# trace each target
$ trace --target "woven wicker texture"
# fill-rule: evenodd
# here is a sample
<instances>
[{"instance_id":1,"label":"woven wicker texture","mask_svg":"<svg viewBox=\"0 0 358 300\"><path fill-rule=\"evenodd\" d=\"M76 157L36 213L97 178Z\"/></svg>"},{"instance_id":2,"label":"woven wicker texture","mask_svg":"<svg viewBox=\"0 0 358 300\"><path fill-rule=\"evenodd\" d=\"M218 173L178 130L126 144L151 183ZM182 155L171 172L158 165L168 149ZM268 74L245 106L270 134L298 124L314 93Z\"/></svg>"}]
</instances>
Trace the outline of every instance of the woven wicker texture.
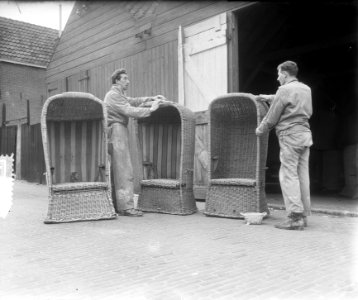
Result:
<instances>
[{"instance_id":1,"label":"woven wicker texture","mask_svg":"<svg viewBox=\"0 0 358 300\"><path fill-rule=\"evenodd\" d=\"M147 180L142 180L141 183L142 186L151 187L158 187L175 188L179 188L180 184L181 183L177 180L169 179L151 179ZM184 185L184 183L181 184Z\"/></svg>"},{"instance_id":2,"label":"woven wicker texture","mask_svg":"<svg viewBox=\"0 0 358 300\"><path fill-rule=\"evenodd\" d=\"M56 101L49 102L47 109L47 120L56 121L82 120L86 120L103 119L103 111L101 103L99 103L90 98L85 96L85 93L77 93L74 96L73 93L69 94L65 97L57 98Z\"/></svg>"},{"instance_id":3,"label":"woven wicker texture","mask_svg":"<svg viewBox=\"0 0 358 300\"><path fill-rule=\"evenodd\" d=\"M110 176L107 149L107 119L106 108L101 100L88 93L68 92L49 97L43 107L41 118L41 125L46 171L46 176L49 193L49 202L48 211L45 223L56 223L105 219L112 219L116 217L111 196ZM85 128L98 128L87 134L76 134L75 130L62 131L48 130L48 125L54 122L59 123L60 128L71 128L71 122L85 120ZM81 170L87 170L89 162L93 165L92 170L87 177L79 177ZM64 149L64 152L59 152L63 159L50 159L58 155L57 149ZM58 169L63 176L58 176L54 184L54 174ZM102 151L87 151L88 146ZM57 146L50 148L49 141ZM92 121L96 126L90 127ZM97 147L95 140L101 144ZM82 182L81 178L88 179ZM97 125L100 120L100 126Z\"/></svg>"},{"instance_id":4,"label":"woven wicker texture","mask_svg":"<svg viewBox=\"0 0 358 300\"><path fill-rule=\"evenodd\" d=\"M164 213L178 215L187 215L195 213L197 209L192 190L183 188L174 188L158 187L152 186L150 187L146 186L142 186L142 191L139 197L138 204L140 209L147 212Z\"/></svg>"},{"instance_id":5,"label":"woven wicker texture","mask_svg":"<svg viewBox=\"0 0 358 300\"><path fill-rule=\"evenodd\" d=\"M255 186L256 182L256 180L255 179L239 178L222 178L220 179L212 179L211 181L211 185L230 185L247 186Z\"/></svg>"},{"instance_id":6,"label":"woven wicker texture","mask_svg":"<svg viewBox=\"0 0 358 300\"><path fill-rule=\"evenodd\" d=\"M168 106L162 107L157 110L149 117L138 120L138 125L146 132L146 127L150 128L154 124L158 124L164 129L159 132L167 132L166 128L170 127L173 128L180 126L178 132L180 132L178 147L180 147L180 153L178 153L171 158L174 162L169 162L174 166L178 166L175 172L162 172L161 178L151 178L141 181L142 190L138 202L138 208L144 211L184 215L195 213L197 210L193 192L193 177L194 157L195 135L195 115L187 108L175 103L169 103ZM158 145L154 142L159 139L161 143L160 149L166 149L171 146L171 139L161 139L156 138L151 142L147 144L154 148L152 152L158 151ZM163 169L169 167L162 164ZM142 150L143 152L143 141L141 141ZM177 178L172 179L173 175ZM145 169L144 173L148 174ZM148 165L147 161L144 165ZM166 178L163 174L167 174ZM168 142L168 145L163 144ZM152 161L150 164L153 167Z\"/></svg>"},{"instance_id":7,"label":"woven wicker texture","mask_svg":"<svg viewBox=\"0 0 358 300\"><path fill-rule=\"evenodd\" d=\"M44 221L46 224L55 223L79 221L107 219L113 219L115 216L114 211L111 210L108 199L111 197L108 188L104 189L91 189L87 190L85 189L79 190L61 191L54 192L50 197L50 203L46 220Z\"/></svg>"},{"instance_id":8,"label":"woven wicker texture","mask_svg":"<svg viewBox=\"0 0 358 300\"><path fill-rule=\"evenodd\" d=\"M209 156L211 160L209 167L209 184L207 192L205 215L235 218L242 218L239 212L257 212L268 211L265 196L265 173L267 153L268 133L259 138L254 131L268 110L266 105L256 102L252 94L240 93L233 93L218 97L212 101L209 107Z\"/></svg>"},{"instance_id":9,"label":"woven wicker texture","mask_svg":"<svg viewBox=\"0 0 358 300\"><path fill-rule=\"evenodd\" d=\"M107 183L105 182L74 182L74 183L54 184L52 185L53 191L62 191L79 190L96 189L101 188L105 188L107 187Z\"/></svg>"}]
</instances>

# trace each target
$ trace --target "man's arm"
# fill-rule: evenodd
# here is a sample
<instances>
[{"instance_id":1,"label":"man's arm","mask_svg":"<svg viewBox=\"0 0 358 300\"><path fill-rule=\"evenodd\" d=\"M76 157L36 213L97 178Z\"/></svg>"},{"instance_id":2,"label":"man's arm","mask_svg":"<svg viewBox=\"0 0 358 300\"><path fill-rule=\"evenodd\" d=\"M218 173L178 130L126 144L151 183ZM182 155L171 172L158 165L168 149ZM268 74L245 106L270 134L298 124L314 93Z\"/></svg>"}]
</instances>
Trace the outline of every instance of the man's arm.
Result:
<instances>
[{"instance_id":1,"label":"man's arm","mask_svg":"<svg viewBox=\"0 0 358 300\"><path fill-rule=\"evenodd\" d=\"M149 97L126 97L126 98L128 102L131 106L137 107L146 102L152 101L150 100L153 98Z\"/></svg>"},{"instance_id":2,"label":"man's arm","mask_svg":"<svg viewBox=\"0 0 358 300\"><path fill-rule=\"evenodd\" d=\"M151 113L151 111L149 107L139 107L133 106L129 103L128 99L124 96L113 93L111 94L106 96L105 102L109 107L108 109L126 116L134 118L139 118L148 117ZM137 101L141 101L140 99L136 98L130 98L133 99L137 99ZM141 97L144 98L146 97ZM139 102L142 103L144 102Z\"/></svg>"},{"instance_id":3,"label":"man's arm","mask_svg":"<svg viewBox=\"0 0 358 300\"><path fill-rule=\"evenodd\" d=\"M283 89L279 89L274 98L267 114L256 129L256 133L258 136L262 135L272 129L279 121L283 111L285 107L285 99L287 96L287 92Z\"/></svg>"},{"instance_id":4,"label":"man's arm","mask_svg":"<svg viewBox=\"0 0 358 300\"><path fill-rule=\"evenodd\" d=\"M131 106L133 106L137 107L143 104L154 101L159 100L166 101L166 99L164 96L160 95L155 95L157 96L145 97L133 97L135 98L130 97L126 97Z\"/></svg>"},{"instance_id":5,"label":"man's arm","mask_svg":"<svg viewBox=\"0 0 358 300\"><path fill-rule=\"evenodd\" d=\"M256 99L257 101L261 101L268 102L270 104L272 103L275 97L275 95L271 95L261 94L257 96L256 95Z\"/></svg>"}]
</instances>

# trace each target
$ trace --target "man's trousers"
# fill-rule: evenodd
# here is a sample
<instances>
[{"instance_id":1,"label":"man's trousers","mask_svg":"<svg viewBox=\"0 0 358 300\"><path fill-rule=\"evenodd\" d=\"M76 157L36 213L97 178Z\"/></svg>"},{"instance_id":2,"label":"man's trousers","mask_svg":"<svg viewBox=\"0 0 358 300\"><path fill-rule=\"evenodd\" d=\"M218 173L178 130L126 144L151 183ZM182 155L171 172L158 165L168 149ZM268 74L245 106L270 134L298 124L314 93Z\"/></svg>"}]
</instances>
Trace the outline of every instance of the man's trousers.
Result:
<instances>
[{"instance_id":1,"label":"man's trousers","mask_svg":"<svg viewBox=\"0 0 358 300\"><path fill-rule=\"evenodd\" d=\"M281 132L279 136L280 152L280 159L281 165L279 173L280 184L287 212L302 213L307 216L311 214L310 188L309 171L309 159L310 147L312 144L312 137L310 131L305 131L303 132L297 132L291 133Z\"/></svg>"}]
</instances>

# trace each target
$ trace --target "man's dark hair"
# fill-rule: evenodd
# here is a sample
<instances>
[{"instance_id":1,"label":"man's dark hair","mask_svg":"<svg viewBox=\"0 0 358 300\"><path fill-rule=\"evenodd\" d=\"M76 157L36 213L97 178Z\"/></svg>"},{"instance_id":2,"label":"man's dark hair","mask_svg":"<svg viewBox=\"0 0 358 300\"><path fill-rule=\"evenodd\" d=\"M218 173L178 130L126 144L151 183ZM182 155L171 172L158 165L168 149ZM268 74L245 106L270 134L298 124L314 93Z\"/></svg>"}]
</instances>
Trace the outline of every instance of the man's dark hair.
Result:
<instances>
[{"instance_id":1,"label":"man's dark hair","mask_svg":"<svg viewBox=\"0 0 358 300\"><path fill-rule=\"evenodd\" d=\"M277 67L278 70L285 71L291 76L297 76L298 72L298 67L296 63L292 61L286 61L282 63Z\"/></svg>"},{"instance_id":2,"label":"man's dark hair","mask_svg":"<svg viewBox=\"0 0 358 300\"><path fill-rule=\"evenodd\" d=\"M124 68L120 68L120 69L115 70L111 76L112 85L113 83L114 85L117 79L119 80L121 79L121 75L123 74L127 74L126 70Z\"/></svg>"}]
</instances>

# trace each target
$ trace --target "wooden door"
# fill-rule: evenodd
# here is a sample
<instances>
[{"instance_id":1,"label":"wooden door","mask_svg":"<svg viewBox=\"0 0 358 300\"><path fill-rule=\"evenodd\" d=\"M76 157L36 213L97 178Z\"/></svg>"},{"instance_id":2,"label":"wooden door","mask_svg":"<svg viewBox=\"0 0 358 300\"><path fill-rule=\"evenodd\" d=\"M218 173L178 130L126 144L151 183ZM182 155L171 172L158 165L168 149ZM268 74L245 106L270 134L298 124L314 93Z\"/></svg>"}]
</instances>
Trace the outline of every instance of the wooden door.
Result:
<instances>
[{"instance_id":1,"label":"wooden door","mask_svg":"<svg viewBox=\"0 0 358 300\"><path fill-rule=\"evenodd\" d=\"M205 20L201 22L184 28L182 33L183 51L183 62L184 72L183 76L184 88L184 95L183 104L194 112L207 110L210 102L216 97L227 92L227 54L226 31L226 14L224 13Z\"/></svg>"},{"instance_id":2,"label":"wooden door","mask_svg":"<svg viewBox=\"0 0 358 300\"><path fill-rule=\"evenodd\" d=\"M207 114L206 112L211 101L218 96L227 93L228 89L228 72L227 63L228 55L226 31L227 27L227 21L226 12L179 30L178 46L179 46L178 60L179 64L178 68L179 72L179 102L189 108L196 113L196 134L194 168L194 191L196 199L205 199L208 173L207 173L209 160L208 157L208 145Z\"/></svg>"}]
</instances>

